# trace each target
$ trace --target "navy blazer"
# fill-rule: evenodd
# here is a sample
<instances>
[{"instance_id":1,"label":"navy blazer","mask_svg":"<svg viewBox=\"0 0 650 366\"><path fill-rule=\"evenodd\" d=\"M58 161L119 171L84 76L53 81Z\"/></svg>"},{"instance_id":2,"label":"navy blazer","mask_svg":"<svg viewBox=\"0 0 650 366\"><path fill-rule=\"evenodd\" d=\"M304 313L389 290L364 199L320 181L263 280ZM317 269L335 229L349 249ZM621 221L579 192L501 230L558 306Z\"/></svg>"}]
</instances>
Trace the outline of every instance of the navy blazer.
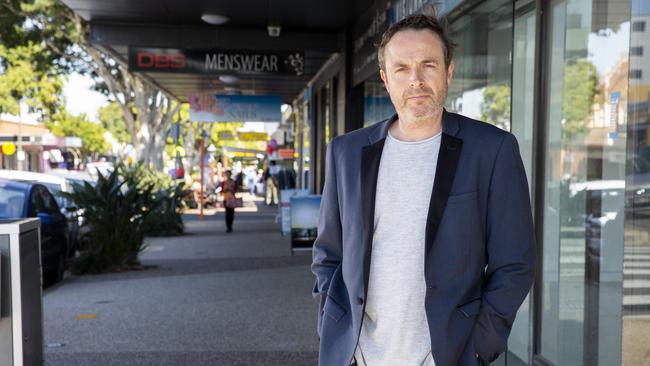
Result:
<instances>
[{"instance_id":1,"label":"navy blazer","mask_svg":"<svg viewBox=\"0 0 650 366\"><path fill-rule=\"evenodd\" d=\"M504 351L514 318L533 282L535 259L534 236L528 185L517 142L513 135L489 124L444 111L441 144L426 226L424 275L427 286L425 309L429 327L432 353L436 366L476 365L493 361ZM320 338L319 364L323 366L350 366L359 337L367 293L374 226L374 206L380 160L389 125L397 119L397 115L380 123L336 137L327 148L325 184L321 204L317 239L314 244L312 270L317 278L313 293L319 304L318 331ZM409 204L396 199L395 204Z\"/></svg>"}]
</instances>

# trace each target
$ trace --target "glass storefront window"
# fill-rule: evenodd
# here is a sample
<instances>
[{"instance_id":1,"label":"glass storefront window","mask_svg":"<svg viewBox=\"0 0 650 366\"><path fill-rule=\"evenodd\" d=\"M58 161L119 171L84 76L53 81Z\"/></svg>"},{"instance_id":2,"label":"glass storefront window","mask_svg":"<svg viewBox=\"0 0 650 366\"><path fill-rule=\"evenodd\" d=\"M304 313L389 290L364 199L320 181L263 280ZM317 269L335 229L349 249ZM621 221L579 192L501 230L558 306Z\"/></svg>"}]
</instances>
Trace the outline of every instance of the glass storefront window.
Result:
<instances>
[{"instance_id":1,"label":"glass storefront window","mask_svg":"<svg viewBox=\"0 0 650 366\"><path fill-rule=\"evenodd\" d=\"M625 189L625 242L623 258L623 272L622 365L650 365L650 144L650 60L647 52L650 48L650 29L646 25L650 20L650 2L643 0L632 0L631 5L631 18L628 103L626 191Z\"/></svg>"},{"instance_id":2,"label":"glass storefront window","mask_svg":"<svg viewBox=\"0 0 650 366\"><path fill-rule=\"evenodd\" d=\"M623 228L625 184L626 113L629 36L629 17L625 1L609 0L554 0L550 4L549 48L546 123L547 133L544 181L543 251L542 268L537 272L544 278L542 287L540 356L555 365L617 365L621 363L621 336Z\"/></svg>"},{"instance_id":3,"label":"glass storefront window","mask_svg":"<svg viewBox=\"0 0 650 366\"><path fill-rule=\"evenodd\" d=\"M449 28L451 37L458 45L454 58L455 62L455 70L447 101L448 109L466 116L493 124L510 131L511 111L511 68L513 25L513 6L511 0L488 0L451 23Z\"/></svg>"},{"instance_id":4,"label":"glass storefront window","mask_svg":"<svg viewBox=\"0 0 650 366\"><path fill-rule=\"evenodd\" d=\"M364 82L364 128L391 117L396 113L388 94L379 76L376 76Z\"/></svg>"},{"instance_id":5,"label":"glass storefront window","mask_svg":"<svg viewBox=\"0 0 650 366\"><path fill-rule=\"evenodd\" d=\"M469 117L490 123L515 134L519 143L522 157L530 185L532 176L533 148L533 137L536 17L534 3L530 1L520 1L514 6L512 0L488 0L464 13L450 24L450 33L452 38L458 45L454 58L455 70L447 101L447 109ZM527 365L530 355L531 304L528 296L519 309L509 340L507 355L500 357L494 365Z\"/></svg>"}]
</instances>

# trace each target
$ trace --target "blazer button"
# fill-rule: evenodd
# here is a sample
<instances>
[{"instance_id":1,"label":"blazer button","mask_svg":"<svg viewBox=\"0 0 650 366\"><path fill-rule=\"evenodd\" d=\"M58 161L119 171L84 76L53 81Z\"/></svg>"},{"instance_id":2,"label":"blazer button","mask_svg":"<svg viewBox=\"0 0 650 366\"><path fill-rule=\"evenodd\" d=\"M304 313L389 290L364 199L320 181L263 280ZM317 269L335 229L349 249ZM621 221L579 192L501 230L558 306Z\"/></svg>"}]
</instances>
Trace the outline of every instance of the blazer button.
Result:
<instances>
[{"instance_id":1,"label":"blazer button","mask_svg":"<svg viewBox=\"0 0 650 366\"><path fill-rule=\"evenodd\" d=\"M362 305L363 305L364 301L363 298L359 297L357 299L357 304Z\"/></svg>"}]
</instances>

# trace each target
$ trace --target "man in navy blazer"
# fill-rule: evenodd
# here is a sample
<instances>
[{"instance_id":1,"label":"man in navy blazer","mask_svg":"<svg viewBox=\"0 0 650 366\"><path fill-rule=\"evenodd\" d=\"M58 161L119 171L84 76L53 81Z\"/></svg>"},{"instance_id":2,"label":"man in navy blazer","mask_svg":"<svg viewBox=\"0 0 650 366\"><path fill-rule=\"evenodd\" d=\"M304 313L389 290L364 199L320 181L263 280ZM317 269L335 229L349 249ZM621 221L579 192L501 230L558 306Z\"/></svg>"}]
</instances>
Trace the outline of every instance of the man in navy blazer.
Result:
<instances>
[{"instance_id":1,"label":"man in navy blazer","mask_svg":"<svg viewBox=\"0 0 650 366\"><path fill-rule=\"evenodd\" d=\"M312 270L317 278L313 294L319 302L318 333L320 337L319 364L325 366L429 365L446 366L488 364L504 352L515 315L533 283L535 256L533 227L527 180L515 136L486 123L448 112L443 107L454 68L452 61L453 47L444 27L434 17L415 15L398 22L386 31L379 46L380 75L398 113L392 119L334 138L327 148L326 171L317 238L314 244Z\"/></svg>"}]
</instances>

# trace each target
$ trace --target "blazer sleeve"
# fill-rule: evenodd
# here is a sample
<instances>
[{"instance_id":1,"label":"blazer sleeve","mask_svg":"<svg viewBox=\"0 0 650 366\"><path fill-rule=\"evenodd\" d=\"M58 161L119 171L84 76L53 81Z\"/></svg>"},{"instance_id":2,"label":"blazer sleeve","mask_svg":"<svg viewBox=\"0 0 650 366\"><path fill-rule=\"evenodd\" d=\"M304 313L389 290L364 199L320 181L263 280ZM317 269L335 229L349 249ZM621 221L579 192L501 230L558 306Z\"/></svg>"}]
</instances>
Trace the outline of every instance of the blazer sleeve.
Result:
<instances>
[{"instance_id":1,"label":"blazer sleeve","mask_svg":"<svg viewBox=\"0 0 650 366\"><path fill-rule=\"evenodd\" d=\"M503 140L495 161L490 182L487 202L486 243L487 266L485 272L486 281L482 296L482 305L473 332L474 345L480 358L491 362L497 358L499 354L505 351L509 334L517 312L530 289L535 276L535 254L534 231L527 179L516 139L512 134L507 134Z\"/></svg>"},{"instance_id":2,"label":"blazer sleeve","mask_svg":"<svg viewBox=\"0 0 650 366\"><path fill-rule=\"evenodd\" d=\"M317 329L319 336L322 321L323 311L326 296L333 274L341 262L342 250L342 233L340 217L335 152L335 146L337 139L333 139L327 148L326 160L325 181L321 201L317 237L313 246L313 260L311 269L316 278L312 294L319 304L318 323Z\"/></svg>"}]
</instances>

